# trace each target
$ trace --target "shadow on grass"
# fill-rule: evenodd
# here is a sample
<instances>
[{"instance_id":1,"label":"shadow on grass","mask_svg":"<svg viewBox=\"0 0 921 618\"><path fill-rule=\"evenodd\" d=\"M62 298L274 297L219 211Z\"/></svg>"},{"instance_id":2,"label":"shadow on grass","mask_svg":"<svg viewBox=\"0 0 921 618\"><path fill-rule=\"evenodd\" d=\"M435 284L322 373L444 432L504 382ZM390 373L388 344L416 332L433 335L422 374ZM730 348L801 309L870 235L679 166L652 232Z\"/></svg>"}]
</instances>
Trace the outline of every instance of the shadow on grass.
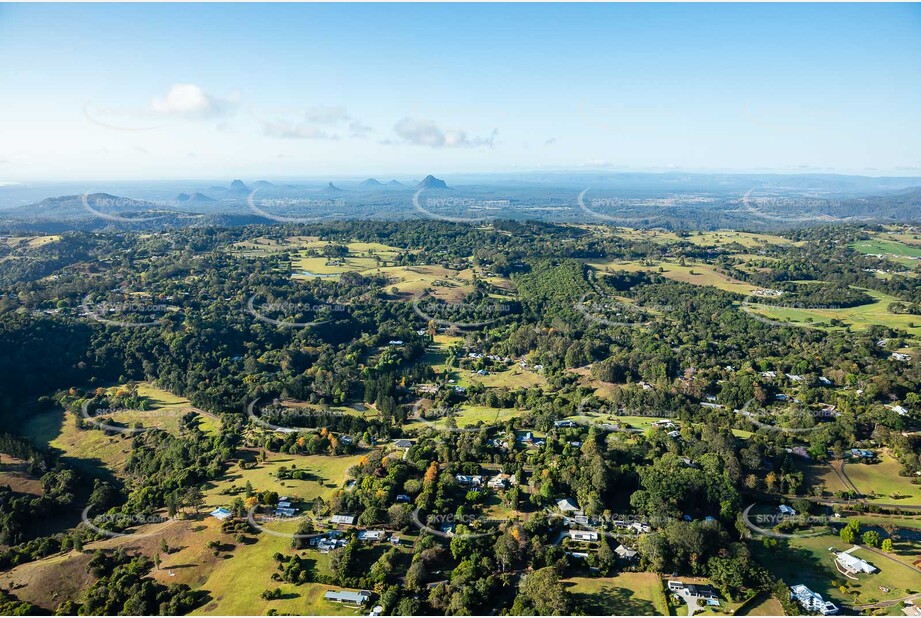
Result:
<instances>
[{"instance_id":1,"label":"shadow on grass","mask_svg":"<svg viewBox=\"0 0 921 618\"><path fill-rule=\"evenodd\" d=\"M658 615L658 611L652 601L636 598L636 593L630 589L611 587L605 587L593 592L571 592L576 608L587 615L632 615L636 616L653 615ZM569 588L576 584L568 584Z\"/></svg>"}]
</instances>

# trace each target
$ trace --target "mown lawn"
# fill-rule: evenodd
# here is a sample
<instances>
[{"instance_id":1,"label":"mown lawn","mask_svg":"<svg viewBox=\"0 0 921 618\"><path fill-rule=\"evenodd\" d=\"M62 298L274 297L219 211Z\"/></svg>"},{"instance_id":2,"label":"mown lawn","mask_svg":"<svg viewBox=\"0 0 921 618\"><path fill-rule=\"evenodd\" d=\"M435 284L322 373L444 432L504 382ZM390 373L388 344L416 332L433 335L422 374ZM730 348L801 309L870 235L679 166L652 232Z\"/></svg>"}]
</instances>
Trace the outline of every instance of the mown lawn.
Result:
<instances>
[{"instance_id":1,"label":"mown lawn","mask_svg":"<svg viewBox=\"0 0 921 618\"><path fill-rule=\"evenodd\" d=\"M853 463L849 461L844 468L848 476L861 493L875 492L878 496L870 502L898 503L903 502L907 504L921 505L921 485L911 484L911 477L899 476L902 467L897 460L886 453L879 452L880 463Z\"/></svg>"},{"instance_id":2,"label":"mown lawn","mask_svg":"<svg viewBox=\"0 0 921 618\"><path fill-rule=\"evenodd\" d=\"M329 498L346 480L348 469L358 463L363 455L337 456L312 455L308 456L270 453L268 461L244 470L235 466L230 468L226 475L205 492L207 507L227 506L235 496L230 493L222 493L235 487L242 490L248 481L256 492L270 490L308 502L318 497ZM276 475L281 466L309 471L314 478L303 480L295 480L291 479L279 480Z\"/></svg>"},{"instance_id":3,"label":"mown lawn","mask_svg":"<svg viewBox=\"0 0 921 618\"><path fill-rule=\"evenodd\" d=\"M763 565L789 585L804 584L827 599L840 604L868 603L880 600L896 599L921 590L921 579L918 574L897 561L890 560L863 549L856 550L855 555L880 569L876 574L860 574L857 581L849 580L837 571L830 548L840 552L853 547L842 542L837 535L824 535L815 537L793 539L771 551L758 544L752 544L753 550ZM908 550L908 544L900 544L898 550ZM847 593L842 593L839 588L846 584ZM888 593L881 591L880 586L888 588Z\"/></svg>"},{"instance_id":4,"label":"mown lawn","mask_svg":"<svg viewBox=\"0 0 921 618\"><path fill-rule=\"evenodd\" d=\"M829 326L829 320L836 318L855 329L861 330L873 325L880 325L892 328L903 329L915 336L921 336L921 320L916 316L890 313L887 308L889 304L898 300L896 297L873 290L863 290L870 296L874 298L875 302L855 307L842 309L801 309L771 306L763 304L751 305L748 310L773 320L788 321L793 325L811 327L834 328ZM912 322L914 326L908 326Z\"/></svg>"},{"instance_id":5,"label":"mown lawn","mask_svg":"<svg viewBox=\"0 0 921 618\"><path fill-rule=\"evenodd\" d=\"M579 609L587 615L634 615L645 616L668 615L667 609L661 605L661 580L656 573L639 573L625 572L614 577L598 578L575 577L563 580L563 584L573 597Z\"/></svg>"}]
</instances>

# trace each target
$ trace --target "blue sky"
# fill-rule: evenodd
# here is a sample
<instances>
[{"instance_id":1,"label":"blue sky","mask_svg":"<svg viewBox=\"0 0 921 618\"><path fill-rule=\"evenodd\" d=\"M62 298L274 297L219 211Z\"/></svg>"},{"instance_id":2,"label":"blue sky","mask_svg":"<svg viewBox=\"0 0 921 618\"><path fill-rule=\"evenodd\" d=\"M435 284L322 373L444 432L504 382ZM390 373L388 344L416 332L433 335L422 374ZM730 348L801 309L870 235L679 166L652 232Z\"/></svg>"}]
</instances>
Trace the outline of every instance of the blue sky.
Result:
<instances>
[{"instance_id":1,"label":"blue sky","mask_svg":"<svg viewBox=\"0 0 921 618\"><path fill-rule=\"evenodd\" d=\"M187 5L5 5L0 5L0 180L228 177L382 176L553 169L797 171L921 175L921 4L578 5L522 4L371 5L213 4Z\"/></svg>"}]
</instances>

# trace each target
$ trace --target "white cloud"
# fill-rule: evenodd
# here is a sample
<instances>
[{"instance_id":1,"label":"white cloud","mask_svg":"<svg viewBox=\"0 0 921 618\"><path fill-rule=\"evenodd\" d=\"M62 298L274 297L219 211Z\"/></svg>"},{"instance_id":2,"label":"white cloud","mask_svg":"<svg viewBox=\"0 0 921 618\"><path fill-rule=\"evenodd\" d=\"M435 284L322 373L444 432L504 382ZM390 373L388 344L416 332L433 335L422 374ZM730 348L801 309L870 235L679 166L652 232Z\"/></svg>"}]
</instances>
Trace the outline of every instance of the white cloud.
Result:
<instances>
[{"instance_id":1,"label":"white cloud","mask_svg":"<svg viewBox=\"0 0 921 618\"><path fill-rule=\"evenodd\" d=\"M307 109L305 113L305 117L308 122L322 124L335 124L352 119L346 109L340 106L333 106L331 107L315 107Z\"/></svg>"},{"instance_id":2,"label":"white cloud","mask_svg":"<svg viewBox=\"0 0 921 618\"><path fill-rule=\"evenodd\" d=\"M231 105L234 99L222 99L209 95L200 87L194 84L174 84L163 97L157 97L152 100L150 106L151 111L158 114L181 116L192 118L204 118L211 117L225 113Z\"/></svg>"},{"instance_id":3,"label":"white cloud","mask_svg":"<svg viewBox=\"0 0 921 618\"><path fill-rule=\"evenodd\" d=\"M296 124L281 122L263 122L263 131L266 136L287 139L304 139L327 140L335 140L340 138L337 135L331 134L320 128L315 126L302 123Z\"/></svg>"},{"instance_id":4,"label":"white cloud","mask_svg":"<svg viewBox=\"0 0 921 618\"><path fill-rule=\"evenodd\" d=\"M350 136L358 138L365 137L374 129L356 120L349 123Z\"/></svg>"},{"instance_id":5,"label":"white cloud","mask_svg":"<svg viewBox=\"0 0 921 618\"><path fill-rule=\"evenodd\" d=\"M436 148L485 147L492 148L498 131L494 130L489 137L469 137L464 130L443 130L433 121L406 117L397 122L394 128L395 133L404 140L412 144Z\"/></svg>"}]
</instances>

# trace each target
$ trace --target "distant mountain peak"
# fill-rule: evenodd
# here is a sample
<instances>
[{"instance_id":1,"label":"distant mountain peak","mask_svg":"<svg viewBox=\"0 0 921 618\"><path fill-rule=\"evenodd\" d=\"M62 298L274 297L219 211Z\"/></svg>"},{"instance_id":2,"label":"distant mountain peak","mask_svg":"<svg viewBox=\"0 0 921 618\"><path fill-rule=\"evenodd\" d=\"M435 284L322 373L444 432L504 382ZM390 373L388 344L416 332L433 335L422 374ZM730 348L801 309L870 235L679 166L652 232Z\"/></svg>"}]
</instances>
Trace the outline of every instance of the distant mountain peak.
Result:
<instances>
[{"instance_id":1,"label":"distant mountain peak","mask_svg":"<svg viewBox=\"0 0 921 618\"><path fill-rule=\"evenodd\" d=\"M447 189L448 187L445 181L437 178L432 175L428 175L421 181L416 185L416 189Z\"/></svg>"},{"instance_id":2,"label":"distant mountain peak","mask_svg":"<svg viewBox=\"0 0 921 618\"><path fill-rule=\"evenodd\" d=\"M231 190L240 191L246 191L248 192L252 190L241 180L236 179L231 182L230 187Z\"/></svg>"},{"instance_id":3,"label":"distant mountain peak","mask_svg":"<svg viewBox=\"0 0 921 618\"><path fill-rule=\"evenodd\" d=\"M388 186L403 186L403 183L399 182L395 178L387 183Z\"/></svg>"},{"instance_id":4,"label":"distant mountain peak","mask_svg":"<svg viewBox=\"0 0 921 618\"><path fill-rule=\"evenodd\" d=\"M371 186L375 187L379 186L383 186L383 183L374 178L368 178L360 183L360 186Z\"/></svg>"},{"instance_id":5,"label":"distant mountain peak","mask_svg":"<svg viewBox=\"0 0 921 618\"><path fill-rule=\"evenodd\" d=\"M271 187L275 186L274 184L268 181L264 180L259 180L252 184L256 187L259 188Z\"/></svg>"}]
</instances>

